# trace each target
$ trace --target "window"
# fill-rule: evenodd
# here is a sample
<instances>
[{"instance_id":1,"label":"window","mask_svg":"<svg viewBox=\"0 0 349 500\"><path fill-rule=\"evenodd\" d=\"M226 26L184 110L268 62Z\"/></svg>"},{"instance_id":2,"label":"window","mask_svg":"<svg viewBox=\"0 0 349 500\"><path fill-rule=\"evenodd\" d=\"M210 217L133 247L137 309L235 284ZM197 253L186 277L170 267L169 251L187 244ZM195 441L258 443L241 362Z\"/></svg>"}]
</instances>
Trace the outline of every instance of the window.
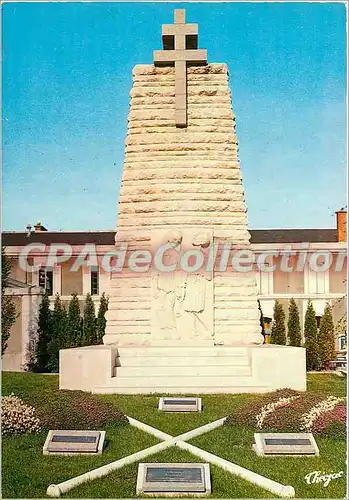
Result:
<instances>
[{"instance_id":1,"label":"window","mask_svg":"<svg viewBox=\"0 0 349 500\"><path fill-rule=\"evenodd\" d=\"M306 293L315 294L323 294L329 292L329 271L313 271L308 265L307 272L307 286Z\"/></svg>"},{"instance_id":2,"label":"window","mask_svg":"<svg viewBox=\"0 0 349 500\"><path fill-rule=\"evenodd\" d=\"M343 335L338 338L339 344L339 350L341 351L345 351L347 348L345 335Z\"/></svg>"},{"instance_id":3,"label":"window","mask_svg":"<svg viewBox=\"0 0 349 500\"><path fill-rule=\"evenodd\" d=\"M98 295L99 293L99 274L98 267L92 267L91 270L91 295Z\"/></svg>"},{"instance_id":4,"label":"window","mask_svg":"<svg viewBox=\"0 0 349 500\"><path fill-rule=\"evenodd\" d=\"M48 295L51 296L53 295L53 272L52 268L40 268L39 271L39 287L43 288Z\"/></svg>"},{"instance_id":5,"label":"window","mask_svg":"<svg viewBox=\"0 0 349 500\"><path fill-rule=\"evenodd\" d=\"M256 270L257 292L258 294L263 295L269 295L273 294L273 271L261 271L257 266ZM264 262L263 266L264 265L267 269L267 267L271 267L271 263L269 262Z\"/></svg>"},{"instance_id":6,"label":"window","mask_svg":"<svg viewBox=\"0 0 349 500\"><path fill-rule=\"evenodd\" d=\"M316 319L317 327L318 331L320 329L320 325L321 319L322 316L318 316L317 314Z\"/></svg>"}]
</instances>

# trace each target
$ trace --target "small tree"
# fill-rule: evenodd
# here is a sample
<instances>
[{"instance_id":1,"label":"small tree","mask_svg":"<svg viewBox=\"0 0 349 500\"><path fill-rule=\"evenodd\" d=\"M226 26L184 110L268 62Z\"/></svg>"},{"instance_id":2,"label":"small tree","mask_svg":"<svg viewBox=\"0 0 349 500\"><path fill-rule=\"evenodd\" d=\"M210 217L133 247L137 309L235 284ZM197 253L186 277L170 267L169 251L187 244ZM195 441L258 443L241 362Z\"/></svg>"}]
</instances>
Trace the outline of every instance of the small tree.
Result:
<instances>
[{"instance_id":1,"label":"small tree","mask_svg":"<svg viewBox=\"0 0 349 500\"><path fill-rule=\"evenodd\" d=\"M42 298L39 308L37 332L37 339L34 347L33 358L28 365L29 370L40 372L45 372L49 371L49 362L50 356L49 351L49 347L53 334L52 312L50 309L50 303L48 295L46 293Z\"/></svg>"},{"instance_id":2,"label":"small tree","mask_svg":"<svg viewBox=\"0 0 349 500\"><path fill-rule=\"evenodd\" d=\"M5 295L5 289L8 285L11 269L11 261L5 253L4 249L2 246L1 273L1 355L3 355L7 347L7 343L10 336L11 327L15 322L17 317L16 308L11 296Z\"/></svg>"},{"instance_id":3,"label":"small tree","mask_svg":"<svg viewBox=\"0 0 349 500\"><path fill-rule=\"evenodd\" d=\"M66 310L61 301L59 294L56 294L52 319L52 334L51 339L49 345L49 370L52 372L58 372L59 368L59 350L64 346L66 342L67 322L67 317Z\"/></svg>"},{"instance_id":4,"label":"small tree","mask_svg":"<svg viewBox=\"0 0 349 500\"><path fill-rule=\"evenodd\" d=\"M260 316L260 318L261 334L262 334L264 339L263 343L267 342L266 341L266 337L264 323L264 318L261 306L260 300L257 301L258 305L258 308Z\"/></svg>"},{"instance_id":5,"label":"small tree","mask_svg":"<svg viewBox=\"0 0 349 500\"><path fill-rule=\"evenodd\" d=\"M299 312L298 307L294 299L295 298L291 298L289 306L288 327L288 344L291 346L300 347L302 342L301 330Z\"/></svg>"},{"instance_id":6,"label":"small tree","mask_svg":"<svg viewBox=\"0 0 349 500\"><path fill-rule=\"evenodd\" d=\"M307 370L317 370L320 368L320 364L319 349L317 336L317 324L315 311L311 301L309 299L308 303L305 317L304 330L305 343L306 353L306 364Z\"/></svg>"},{"instance_id":7,"label":"small tree","mask_svg":"<svg viewBox=\"0 0 349 500\"><path fill-rule=\"evenodd\" d=\"M82 345L85 346L97 344L96 326L95 307L91 295L88 293L86 296L83 315L83 328Z\"/></svg>"},{"instance_id":8,"label":"small tree","mask_svg":"<svg viewBox=\"0 0 349 500\"><path fill-rule=\"evenodd\" d=\"M67 327L67 333L66 337L65 348L78 347L81 345L82 339L82 319L80 311L80 307L78 297L76 293L73 293L70 301L68 310Z\"/></svg>"},{"instance_id":9,"label":"small tree","mask_svg":"<svg viewBox=\"0 0 349 500\"><path fill-rule=\"evenodd\" d=\"M277 299L274 306L273 320L272 324L271 333L270 343L280 345L286 345L286 337L285 318L285 314L283 306Z\"/></svg>"},{"instance_id":10,"label":"small tree","mask_svg":"<svg viewBox=\"0 0 349 500\"><path fill-rule=\"evenodd\" d=\"M347 343L347 309L346 311L347 303L347 294L344 295L344 296L335 301L334 305L335 307L340 309L341 310L339 319L335 322L335 336L340 337L344 336L345 342L345 346Z\"/></svg>"},{"instance_id":11,"label":"small tree","mask_svg":"<svg viewBox=\"0 0 349 500\"><path fill-rule=\"evenodd\" d=\"M321 367L326 370L329 369L330 362L335 359L336 356L335 343L334 326L332 314L332 308L328 302L325 307L324 313L322 317L321 316L320 327L318 337L319 352Z\"/></svg>"},{"instance_id":12,"label":"small tree","mask_svg":"<svg viewBox=\"0 0 349 500\"><path fill-rule=\"evenodd\" d=\"M108 298L106 297L104 291L101 296L99 308L97 318L97 324L96 328L97 332L97 344L102 344L103 342L103 337L105 333L106 322L105 315L105 314L108 309Z\"/></svg>"}]
</instances>

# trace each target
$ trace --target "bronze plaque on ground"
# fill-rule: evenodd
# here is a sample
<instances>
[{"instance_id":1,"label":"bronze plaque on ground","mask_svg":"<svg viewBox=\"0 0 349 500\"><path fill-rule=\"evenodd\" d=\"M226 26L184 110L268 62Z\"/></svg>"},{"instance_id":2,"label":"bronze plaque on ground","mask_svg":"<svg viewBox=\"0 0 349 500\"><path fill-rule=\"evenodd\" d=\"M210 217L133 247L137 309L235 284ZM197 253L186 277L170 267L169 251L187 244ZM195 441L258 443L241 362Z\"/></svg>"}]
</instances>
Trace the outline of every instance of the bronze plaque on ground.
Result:
<instances>
[{"instance_id":1,"label":"bronze plaque on ground","mask_svg":"<svg viewBox=\"0 0 349 500\"><path fill-rule=\"evenodd\" d=\"M105 431L75 430L51 430L48 434L43 449L43 454L98 454L102 453L105 435Z\"/></svg>"},{"instance_id":2,"label":"bronze plaque on ground","mask_svg":"<svg viewBox=\"0 0 349 500\"><path fill-rule=\"evenodd\" d=\"M159 410L163 411L172 412L200 412L202 408L201 398L189 397L161 397L159 401Z\"/></svg>"},{"instance_id":3,"label":"bronze plaque on ground","mask_svg":"<svg viewBox=\"0 0 349 500\"><path fill-rule=\"evenodd\" d=\"M319 455L319 451L315 439L311 433L254 433L255 444L252 447L255 452L260 456L273 455Z\"/></svg>"},{"instance_id":4,"label":"bronze plaque on ground","mask_svg":"<svg viewBox=\"0 0 349 500\"><path fill-rule=\"evenodd\" d=\"M137 482L137 494L142 494L147 493L152 494L156 493L165 495L168 494L181 493L181 495L190 494L199 494L203 495L211 493L210 468L209 464L183 463L139 463Z\"/></svg>"}]
</instances>

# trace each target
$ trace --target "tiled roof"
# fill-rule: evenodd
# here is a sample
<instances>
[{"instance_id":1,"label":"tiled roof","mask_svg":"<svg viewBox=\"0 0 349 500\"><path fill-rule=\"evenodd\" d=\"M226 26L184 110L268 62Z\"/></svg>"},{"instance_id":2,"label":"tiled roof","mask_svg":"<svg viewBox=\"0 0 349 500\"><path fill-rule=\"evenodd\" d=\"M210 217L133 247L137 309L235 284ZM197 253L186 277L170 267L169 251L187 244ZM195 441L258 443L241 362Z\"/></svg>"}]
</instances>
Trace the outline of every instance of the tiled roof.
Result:
<instances>
[{"instance_id":1,"label":"tiled roof","mask_svg":"<svg viewBox=\"0 0 349 500\"><path fill-rule=\"evenodd\" d=\"M92 243L98 245L113 245L114 241L115 231L109 230L110 231L62 232L33 232L28 237L26 232L2 232L2 246L24 246L30 243L43 243L48 245L55 243L64 243L74 245L83 245L87 243Z\"/></svg>"},{"instance_id":2,"label":"tiled roof","mask_svg":"<svg viewBox=\"0 0 349 500\"><path fill-rule=\"evenodd\" d=\"M304 242L311 243L318 243L322 242L327 243L337 242L337 229L268 229L266 230L251 230L251 243L257 244L261 243L300 243Z\"/></svg>"},{"instance_id":3,"label":"tiled roof","mask_svg":"<svg viewBox=\"0 0 349 500\"><path fill-rule=\"evenodd\" d=\"M54 243L64 243L74 245L83 245L87 243L92 243L98 245L113 245L114 241L115 231L111 230L106 231L64 232L34 232L28 237L26 232L2 232L2 246L8 247L11 246L25 246L30 243L43 243L48 245ZM251 243L256 244L281 243L299 243L303 242L312 243L320 243L318 242L331 243L337 241L337 229L266 229L264 230L250 230L251 236Z\"/></svg>"}]
</instances>

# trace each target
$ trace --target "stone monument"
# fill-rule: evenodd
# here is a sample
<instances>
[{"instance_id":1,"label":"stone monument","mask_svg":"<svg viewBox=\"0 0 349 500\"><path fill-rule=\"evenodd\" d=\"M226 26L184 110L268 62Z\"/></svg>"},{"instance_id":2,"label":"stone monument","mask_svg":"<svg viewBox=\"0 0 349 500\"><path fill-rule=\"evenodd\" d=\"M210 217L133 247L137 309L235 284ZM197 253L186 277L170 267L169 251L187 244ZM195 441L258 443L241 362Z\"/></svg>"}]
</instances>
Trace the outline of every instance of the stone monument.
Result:
<instances>
[{"instance_id":1,"label":"stone monument","mask_svg":"<svg viewBox=\"0 0 349 500\"><path fill-rule=\"evenodd\" d=\"M228 70L226 64L208 64L206 50L198 49L198 25L185 23L185 9L174 12L174 24L165 24L162 28L163 50L154 50L154 65L134 66L123 175L119 199L117 229L115 240L116 249L125 251L125 262L135 262L134 251L145 269L134 272L132 266L110 274L109 306L104 346L95 346L61 351L60 387L65 388L91 390L97 392L170 392L174 393L207 392L261 392L283 387L305 390L305 349L282 346L262 346L255 276L253 272L240 272L223 266L225 248L249 249L249 236L231 98L228 80ZM191 256L200 265L193 270L189 265ZM184 265L181 257L186 254Z\"/></svg>"}]
</instances>

